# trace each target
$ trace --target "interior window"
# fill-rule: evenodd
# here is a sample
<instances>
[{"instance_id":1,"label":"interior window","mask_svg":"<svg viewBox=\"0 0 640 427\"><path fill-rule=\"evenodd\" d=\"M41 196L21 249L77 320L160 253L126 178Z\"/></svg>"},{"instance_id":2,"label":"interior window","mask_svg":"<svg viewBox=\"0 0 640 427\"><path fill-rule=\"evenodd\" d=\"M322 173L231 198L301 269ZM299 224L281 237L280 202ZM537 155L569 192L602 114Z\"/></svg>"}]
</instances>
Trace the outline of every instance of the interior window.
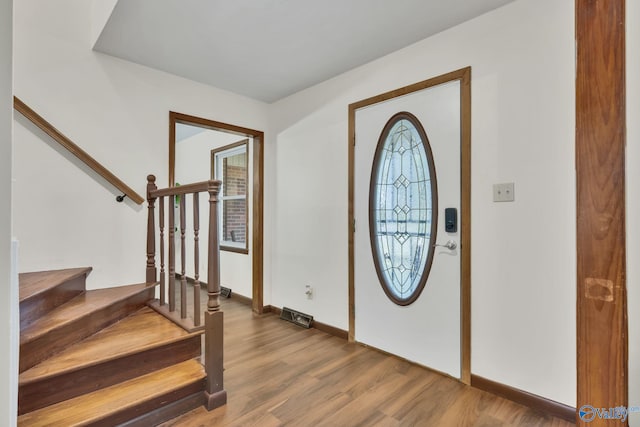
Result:
<instances>
[{"instance_id":1,"label":"interior window","mask_svg":"<svg viewBox=\"0 0 640 427\"><path fill-rule=\"evenodd\" d=\"M222 250L247 250L248 230L247 220L248 216L248 202L247 193L248 185L247 139L240 142L212 150L212 160L213 178L222 181L222 189L219 196L220 224L220 234L221 238L220 245Z\"/></svg>"}]
</instances>

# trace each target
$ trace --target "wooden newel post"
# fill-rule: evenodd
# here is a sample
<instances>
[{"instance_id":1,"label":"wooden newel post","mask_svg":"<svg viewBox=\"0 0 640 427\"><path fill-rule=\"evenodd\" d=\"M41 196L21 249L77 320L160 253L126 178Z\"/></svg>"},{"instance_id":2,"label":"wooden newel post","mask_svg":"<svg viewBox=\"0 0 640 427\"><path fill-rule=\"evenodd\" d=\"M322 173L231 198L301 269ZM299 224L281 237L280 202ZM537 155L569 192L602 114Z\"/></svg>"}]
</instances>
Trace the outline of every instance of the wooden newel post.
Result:
<instances>
[{"instance_id":1,"label":"wooden newel post","mask_svg":"<svg viewBox=\"0 0 640 427\"><path fill-rule=\"evenodd\" d=\"M153 175L147 175L147 182L148 219L147 238L147 252L146 275L146 283L155 283L157 280L157 272L155 262L155 203L156 197L150 194L157 189L155 182L157 178Z\"/></svg>"},{"instance_id":2,"label":"wooden newel post","mask_svg":"<svg viewBox=\"0 0 640 427\"><path fill-rule=\"evenodd\" d=\"M208 186L209 200L208 255L208 278L207 282L208 286L208 293L207 312L215 312L219 311L220 280L219 266L220 268L220 257L218 229L218 211L217 207L218 201L218 194L220 186L220 181L209 181Z\"/></svg>"},{"instance_id":3,"label":"wooden newel post","mask_svg":"<svg viewBox=\"0 0 640 427\"><path fill-rule=\"evenodd\" d=\"M223 387L223 314L220 310L219 296L220 292L220 279L219 268L220 264L218 226L218 213L217 206L220 181L208 181L209 205L208 268L207 290L208 294L207 311L205 315L205 367L207 375L207 381L205 393L205 407L210 410L226 404L227 394Z\"/></svg>"}]
</instances>

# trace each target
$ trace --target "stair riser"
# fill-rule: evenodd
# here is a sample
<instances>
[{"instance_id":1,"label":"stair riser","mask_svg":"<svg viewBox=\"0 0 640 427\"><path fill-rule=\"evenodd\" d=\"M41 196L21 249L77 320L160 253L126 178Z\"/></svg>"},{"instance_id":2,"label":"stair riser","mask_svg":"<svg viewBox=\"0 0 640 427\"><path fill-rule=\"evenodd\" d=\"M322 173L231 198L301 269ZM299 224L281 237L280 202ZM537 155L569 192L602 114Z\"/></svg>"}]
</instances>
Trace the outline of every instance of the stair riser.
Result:
<instances>
[{"instance_id":1,"label":"stair riser","mask_svg":"<svg viewBox=\"0 0 640 427\"><path fill-rule=\"evenodd\" d=\"M126 408L114 414L110 414L109 417L92 423L85 424L86 426L97 427L111 427L115 425L119 425L144 416L163 407L171 402L175 402L193 395L197 393L203 393L206 380L202 379L187 385L179 389L155 398L144 402L132 408Z\"/></svg>"},{"instance_id":2,"label":"stair riser","mask_svg":"<svg viewBox=\"0 0 640 427\"><path fill-rule=\"evenodd\" d=\"M153 411L134 419L121 424L119 427L141 427L156 426L164 422L168 421L197 408L202 406L204 398L202 390L196 393L181 399L177 401L168 403Z\"/></svg>"},{"instance_id":3,"label":"stair riser","mask_svg":"<svg viewBox=\"0 0 640 427\"><path fill-rule=\"evenodd\" d=\"M57 328L42 336L20 345L20 367L18 371L22 372L34 366L67 346L85 338L141 308L154 295L154 288L149 288L122 301L118 301L108 306L95 311L86 316L74 320Z\"/></svg>"},{"instance_id":4,"label":"stair riser","mask_svg":"<svg viewBox=\"0 0 640 427\"><path fill-rule=\"evenodd\" d=\"M86 275L81 275L46 291L33 296L25 300L20 303L20 328L24 328L34 321L46 314L55 308L67 302L78 295L84 292L86 288Z\"/></svg>"},{"instance_id":5,"label":"stair riser","mask_svg":"<svg viewBox=\"0 0 640 427\"><path fill-rule=\"evenodd\" d=\"M200 356L201 346L201 337L197 335L182 340L125 357L116 359L62 375L27 384L20 385L19 392L19 415L62 401L128 380L172 365L180 362Z\"/></svg>"}]
</instances>

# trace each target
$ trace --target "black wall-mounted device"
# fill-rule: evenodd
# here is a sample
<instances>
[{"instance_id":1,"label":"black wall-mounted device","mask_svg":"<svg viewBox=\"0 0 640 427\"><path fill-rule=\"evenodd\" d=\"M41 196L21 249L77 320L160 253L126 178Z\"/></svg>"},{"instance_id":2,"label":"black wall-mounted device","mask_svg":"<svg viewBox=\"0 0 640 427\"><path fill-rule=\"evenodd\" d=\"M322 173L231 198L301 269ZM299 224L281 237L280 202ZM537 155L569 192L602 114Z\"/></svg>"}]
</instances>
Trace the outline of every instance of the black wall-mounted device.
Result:
<instances>
[{"instance_id":1,"label":"black wall-mounted device","mask_svg":"<svg viewBox=\"0 0 640 427\"><path fill-rule=\"evenodd\" d=\"M457 215L457 208L445 208L445 231L449 233L454 233L458 231L457 222L458 224Z\"/></svg>"}]
</instances>

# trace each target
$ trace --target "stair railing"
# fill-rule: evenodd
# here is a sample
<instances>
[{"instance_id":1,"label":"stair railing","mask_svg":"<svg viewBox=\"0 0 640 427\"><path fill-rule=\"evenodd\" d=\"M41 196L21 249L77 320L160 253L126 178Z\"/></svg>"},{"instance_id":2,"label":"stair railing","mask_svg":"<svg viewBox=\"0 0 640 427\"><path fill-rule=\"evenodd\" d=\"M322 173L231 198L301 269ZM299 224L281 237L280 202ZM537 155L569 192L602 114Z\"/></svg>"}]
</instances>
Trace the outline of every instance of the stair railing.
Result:
<instances>
[{"instance_id":1,"label":"stair railing","mask_svg":"<svg viewBox=\"0 0 640 427\"><path fill-rule=\"evenodd\" d=\"M148 209L146 283L159 283L159 299L148 305L190 332L204 330L205 338L204 357L207 380L205 395L205 407L209 410L226 404L226 392L223 387L223 313L220 309L220 256L218 232L218 198L221 182L212 180L161 189L157 189L155 175L148 175L147 180L147 193ZM200 223L199 194L207 191L209 198L207 289L208 299L203 325L200 307L199 241ZM194 261L193 296L193 318L188 318L187 301L186 246L186 206L188 195L192 195L193 211ZM181 272L176 274L175 265L175 240L176 223L174 207L178 196L179 200L180 262ZM158 200L160 267L160 277L158 278L155 256L156 244L155 205ZM165 205L168 209L168 272L165 271ZM180 281L179 295L180 301L180 309L176 310L176 275ZM165 298L168 293L168 304Z\"/></svg>"},{"instance_id":2,"label":"stair railing","mask_svg":"<svg viewBox=\"0 0 640 427\"><path fill-rule=\"evenodd\" d=\"M130 187L61 132L17 97L14 96L14 109L43 131L64 148L91 169L124 194L115 197L118 202L122 202L126 196L140 206L144 201L143 197L138 194Z\"/></svg>"}]
</instances>

